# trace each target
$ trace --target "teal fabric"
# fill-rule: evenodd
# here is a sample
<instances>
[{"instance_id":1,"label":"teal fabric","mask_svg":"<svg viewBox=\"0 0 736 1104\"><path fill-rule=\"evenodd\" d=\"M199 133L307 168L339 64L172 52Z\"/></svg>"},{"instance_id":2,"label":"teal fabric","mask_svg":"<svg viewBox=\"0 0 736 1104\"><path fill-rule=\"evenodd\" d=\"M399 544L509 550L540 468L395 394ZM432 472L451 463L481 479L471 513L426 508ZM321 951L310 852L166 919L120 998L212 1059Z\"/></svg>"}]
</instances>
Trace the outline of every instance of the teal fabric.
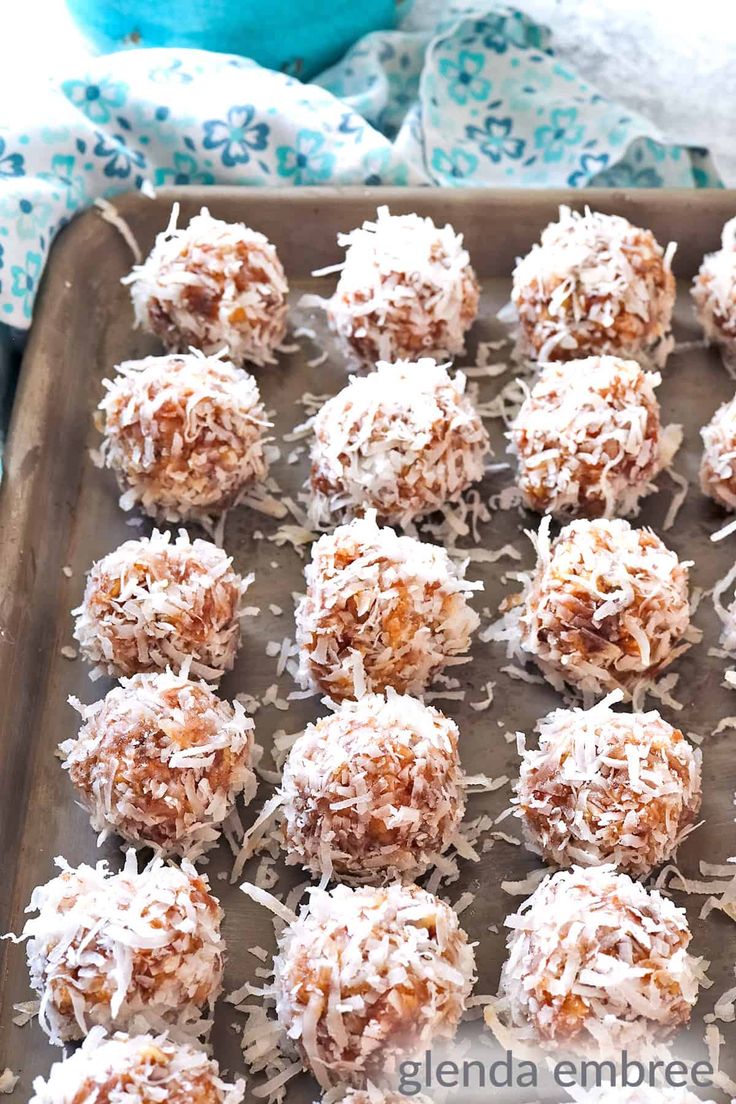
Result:
<instances>
[{"instance_id":1,"label":"teal fabric","mask_svg":"<svg viewBox=\"0 0 736 1104\"><path fill-rule=\"evenodd\" d=\"M270 0L265 4L257 0L169 0L157 3L147 0L65 0L78 25L101 54L137 45L144 47L168 46L211 50L248 56L267 67L284 71L306 80L337 60L356 39L376 29L392 27L410 5L408 0L359 0L337 3L333 0Z\"/></svg>"},{"instance_id":2,"label":"teal fabric","mask_svg":"<svg viewBox=\"0 0 736 1104\"><path fill-rule=\"evenodd\" d=\"M13 104L14 125L0 128L0 321L25 329L30 325L38 284L53 237L72 215L98 198L144 186L221 184L298 186L319 184L481 186L545 186L706 187L720 184L706 151L668 145L651 122L605 98L556 57L551 33L514 9L487 5L483 10L469 8L432 32L381 31L364 36L337 64L307 84L239 57L196 50L165 49L133 50L98 58L54 87Z\"/></svg>"}]
</instances>

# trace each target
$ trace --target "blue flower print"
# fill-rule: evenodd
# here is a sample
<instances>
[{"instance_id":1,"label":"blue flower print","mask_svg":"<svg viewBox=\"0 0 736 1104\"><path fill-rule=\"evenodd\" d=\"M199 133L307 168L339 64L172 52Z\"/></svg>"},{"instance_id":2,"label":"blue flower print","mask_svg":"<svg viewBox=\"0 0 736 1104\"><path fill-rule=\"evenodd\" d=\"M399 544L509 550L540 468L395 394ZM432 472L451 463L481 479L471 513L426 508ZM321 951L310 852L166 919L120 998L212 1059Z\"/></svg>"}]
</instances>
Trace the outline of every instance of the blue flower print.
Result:
<instances>
[{"instance_id":1,"label":"blue flower print","mask_svg":"<svg viewBox=\"0 0 736 1104\"><path fill-rule=\"evenodd\" d=\"M487 79L480 76L484 66L485 60L483 54L461 50L457 61L447 58L442 59L439 64L439 73L449 80L448 93L451 99L459 105L465 105L469 98L479 101L487 100L491 90L491 82Z\"/></svg>"},{"instance_id":2,"label":"blue flower print","mask_svg":"<svg viewBox=\"0 0 736 1104\"><path fill-rule=\"evenodd\" d=\"M494 163L500 162L504 157L515 160L520 159L524 153L525 143L523 139L515 137L511 134L513 123L511 117L499 118L488 115L482 128L474 126L466 126L467 137L478 143L480 151Z\"/></svg>"},{"instance_id":3,"label":"blue flower print","mask_svg":"<svg viewBox=\"0 0 736 1104\"><path fill-rule=\"evenodd\" d=\"M12 196L0 203L0 215L10 223L14 231L20 239L25 240L34 238L48 226L51 220L52 210L51 205L38 199L32 201L25 196Z\"/></svg>"},{"instance_id":4,"label":"blue flower print","mask_svg":"<svg viewBox=\"0 0 736 1104\"><path fill-rule=\"evenodd\" d=\"M8 153L4 139L0 136L0 179L10 177L21 176L24 172L24 161L22 155L18 153Z\"/></svg>"},{"instance_id":5,"label":"blue flower print","mask_svg":"<svg viewBox=\"0 0 736 1104\"><path fill-rule=\"evenodd\" d=\"M20 300L24 317L30 320L32 312L32 306L43 263L41 255L34 252L28 251L23 266L15 265L11 267L11 274L12 280L11 293Z\"/></svg>"},{"instance_id":6,"label":"blue flower print","mask_svg":"<svg viewBox=\"0 0 736 1104\"><path fill-rule=\"evenodd\" d=\"M103 80L95 83L82 80L69 80L62 83L62 89L71 103L80 110L93 122L99 125L108 123L113 116L125 103L128 86L122 82Z\"/></svg>"},{"instance_id":7,"label":"blue flower print","mask_svg":"<svg viewBox=\"0 0 736 1104\"><path fill-rule=\"evenodd\" d=\"M456 146L448 152L438 147L434 149L431 162L433 170L449 182L459 183L471 175L478 166L478 158Z\"/></svg>"},{"instance_id":8,"label":"blue flower print","mask_svg":"<svg viewBox=\"0 0 736 1104\"><path fill-rule=\"evenodd\" d=\"M264 123L254 123L255 109L251 104L232 107L227 113L226 120L209 120L204 123L204 147L211 150L222 148L221 158L224 166L231 167L250 162L252 151L260 151L266 149L269 127Z\"/></svg>"},{"instance_id":9,"label":"blue flower print","mask_svg":"<svg viewBox=\"0 0 736 1104\"><path fill-rule=\"evenodd\" d=\"M581 158L579 168L568 176L567 182L570 187L584 187L588 185L592 176L597 172L606 167L609 159L608 154L604 153L597 155L590 153L584 153Z\"/></svg>"},{"instance_id":10,"label":"blue flower print","mask_svg":"<svg viewBox=\"0 0 736 1104\"><path fill-rule=\"evenodd\" d=\"M386 185L405 186L408 182L408 171L407 166L394 161L394 154L392 148L377 148L369 150L363 157L361 163L364 174L363 183L369 186L380 185Z\"/></svg>"},{"instance_id":11,"label":"blue flower print","mask_svg":"<svg viewBox=\"0 0 736 1104\"><path fill-rule=\"evenodd\" d=\"M639 168L624 160L596 175L591 178L589 185L599 187L630 187L655 188L664 186L664 180L653 167Z\"/></svg>"},{"instance_id":12,"label":"blue flower print","mask_svg":"<svg viewBox=\"0 0 736 1104\"><path fill-rule=\"evenodd\" d=\"M324 149L325 139L322 133L305 129L297 133L294 146L282 146L277 148L276 153L278 166L277 171L280 176L293 179L294 185L315 184L328 180L333 170L335 159L332 153Z\"/></svg>"},{"instance_id":13,"label":"blue flower print","mask_svg":"<svg viewBox=\"0 0 736 1104\"><path fill-rule=\"evenodd\" d=\"M109 177L124 179L130 177L134 168L142 168L146 165L143 155L127 146L122 136L118 135L105 135L96 131L95 136L97 140L94 149L94 155L106 160L104 174ZM133 179L138 187L142 178L137 176Z\"/></svg>"},{"instance_id":14,"label":"blue flower print","mask_svg":"<svg viewBox=\"0 0 736 1104\"><path fill-rule=\"evenodd\" d=\"M550 123L536 128L534 136L535 140L535 148L542 151L542 157L545 162L560 162L567 152L566 147L575 146L581 143L585 128L577 122L577 109L573 107L568 109L554 109L550 115Z\"/></svg>"},{"instance_id":15,"label":"blue flower print","mask_svg":"<svg viewBox=\"0 0 736 1104\"><path fill-rule=\"evenodd\" d=\"M172 158L172 167L155 169L154 181L155 185L189 185L193 184L208 185L215 183L215 177L211 172L201 169L196 160L191 154L180 152L175 152Z\"/></svg>"}]
</instances>

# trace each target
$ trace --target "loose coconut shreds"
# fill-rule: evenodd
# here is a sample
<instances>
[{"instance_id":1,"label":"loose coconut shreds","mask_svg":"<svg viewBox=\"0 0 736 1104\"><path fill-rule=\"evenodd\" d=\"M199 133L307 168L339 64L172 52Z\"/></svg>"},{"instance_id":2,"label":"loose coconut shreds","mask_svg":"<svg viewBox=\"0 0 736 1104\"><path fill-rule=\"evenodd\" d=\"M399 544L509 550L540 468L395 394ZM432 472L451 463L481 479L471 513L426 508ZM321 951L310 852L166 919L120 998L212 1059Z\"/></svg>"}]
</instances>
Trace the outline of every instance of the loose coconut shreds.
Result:
<instances>
[{"instance_id":1,"label":"loose coconut shreds","mask_svg":"<svg viewBox=\"0 0 736 1104\"><path fill-rule=\"evenodd\" d=\"M713 606L722 626L719 643L730 656L736 654L736 596L732 598L726 607L723 603L723 597L733 586L736 581L736 561L724 576L715 583L712 593Z\"/></svg>"},{"instance_id":2,"label":"loose coconut shreds","mask_svg":"<svg viewBox=\"0 0 736 1104\"><path fill-rule=\"evenodd\" d=\"M175 203L168 228L158 235L151 253L142 265L136 265L123 282L130 285L136 324L159 337L169 352L186 352L191 345L211 355L225 346L234 364L248 361L260 366L276 363L275 353L283 340L286 328L288 284L275 248L265 236L240 223L231 224L212 218L205 207L186 227L177 229L178 207Z\"/></svg>"},{"instance_id":3,"label":"loose coconut shreds","mask_svg":"<svg viewBox=\"0 0 736 1104\"><path fill-rule=\"evenodd\" d=\"M302 686L319 689L335 701L360 697L367 692L383 692L389 685L401 693L420 694L445 667L463 663L479 618L467 603L472 592L482 588L482 582L470 583L463 577L463 565L454 566L445 550L377 526L374 510L320 538L312 549L312 559L305 569L307 592L296 609L296 637L300 650L299 681Z\"/></svg>"},{"instance_id":4,"label":"loose coconut shreds","mask_svg":"<svg viewBox=\"0 0 736 1104\"><path fill-rule=\"evenodd\" d=\"M704 448L700 469L700 483L702 491L721 506L730 511L736 510L736 397L720 406L709 423L701 431ZM736 252L733 259L736 266ZM736 300L734 307L736 316Z\"/></svg>"},{"instance_id":5,"label":"loose coconut shreds","mask_svg":"<svg viewBox=\"0 0 736 1104\"><path fill-rule=\"evenodd\" d=\"M453 843L466 806L459 758L457 726L435 708L388 690L385 696L370 694L355 702L344 702L335 713L309 725L292 747L283 772L281 791L283 807L283 834L288 863L300 864L317 878L323 875L358 882L416 879Z\"/></svg>"},{"instance_id":6,"label":"loose coconut shreds","mask_svg":"<svg viewBox=\"0 0 736 1104\"><path fill-rule=\"evenodd\" d=\"M311 487L310 518L316 526L342 515L373 507L383 519L402 526L458 500L467 487L483 478L485 458L490 449L488 434L465 391L465 376L460 372L451 378L446 367L427 357L415 362L379 363L375 371L363 377L352 377L347 387L324 405L314 420L314 438L311 450Z\"/></svg>"},{"instance_id":7,"label":"loose coconut shreds","mask_svg":"<svg viewBox=\"0 0 736 1104\"><path fill-rule=\"evenodd\" d=\"M120 506L127 511L137 504L147 515L170 522L215 515L236 504L243 490L264 479L268 468L265 446L268 422L255 379L222 359L193 354L185 356L154 356L118 365L115 379L103 381L107 392L98 407L98 427L103 434L101 449L93 457L98 465L114 469L122 490Z\"/></svg>"},{"instance_id":8,"label":"loose coconut shreds","mask_svg":"<svg viewBox=\"0 0 736 1104\"><path fill-rule=\"evenodd\" d=\"M345 261L330 271L341 271L335 292L328 301L313 296L304 298L311 305L325 306L329 324L351 357L365 364L417 357L421 354L453 357L465 351L464 336L476 318L479 299L479 286L462 239L449 224L439 229L430 219L413 214L392 217L385 205L378 208L376 219L346 234L338 235L338 245L346 247Z\"/></svg>"},{"instance_id":9,"label":"loose coconut shreds","mask_svg":"<svg viewBox=\"0 0 736 1104\"><path fill-rule=\"evenodd\" d=\"M13 1093L20 1078L19 1075L14 1073L10 1068L6 1067L0 1073L0 1094L9 1095Z\"/></svg>"},{"instance_id":10,"label":"loose coconut shreds","mask_svg":"<svg viewBox=\"0 0 736 1104\"><path fill-rule=\"evenodd\" d=\"M693 829L701 801L701 751L692 748L680 731L667 724L655 710L647 713L616 713L610 705L622 698L618 691L588 711L557 709L538 722L539 748L527 748L523 734L519 735L519 750L522 760L515 801L528 847L554 866L615 864L616 868L639 878L672 857L683 838Z\"/></svg>"},{"instance_id":11,"label":"loose coconut shreds","mask_svg":"<svg viewBox=\"0 0 736 1104\"><path fill-rule=\"evenodd\" d=\"M559 221L546 226L540 241L514 268L512 298L518 319L517 356L534 361L569 360L587 356L612 354L663 367L674 343L671 333L671 321L676 289L671 267L674 244L663 251L650 231L634 227L624 218L592 212L586 207L583 214L561 205Z\"/></svg>"},{"instance_id":12,"label":"loose coconut shreds","mask_svg":"<svg viewBox=\"0 0 736 1104\"><path fill-rule=\"evenodd\" d=\"M167 865L157 856L139 873L135 852L129 851L122 872L111 874L105 861L72 869L62 858L55 861L62 873L46 884L35 888L27 911L38 914L27 921L19 939L26 940L31 987L40 995L39 1023L55 1045L83 1038L94 1025L133 1032L168 1031L174 1039L192 1039L209 1032L213 1006L220 989L225 949L220 932L222 910L210 892L208 880L184 860L180 868Z\"/></svg>"},{"instance_id":13,"label":"loose coconut shreds","mask_svg":"<svg viewBox=\"0 0 736 1104\"><path fill-rule=\"evenodd\" d=\"M653 389L662 381L659 373L645 373L637 363L608 355L544 366L509 431L510 452L517 457L517 480L527 508L561 517L580 515L591 517L632 515L638 513L640 498L656 489L652 480L670 463L682 437L680 426L660 427L660 408Z\"/></svg>"},{"instance_id":14,"label":"loose coconut shreds","mask_svg":"<svg viewBox=\"0 0 736 1104\"><path fill-rule=\"evenodd\" d=\"M508 1002L510 1026L516 1029L522 1041L533 1042L543 1049L606 1056L625 1050L639 1055L687 1023L696 1000L704 964L686 951L691 938L685 912L655 890L650 892L625 874L617 874L611 865L584 869L576 868L549 876L506 923L511 930L507 943L508 956L501 975L501 990Z\"/></svg>"},{"instance_id":15,"label":"loose coconut shreds","mask_svg":"<svg viewBox=\"0 0 736 1104\"><path fill-rule=\"evenodd\" d=\"M692 292L698 318L704 329L708 343L720 345L727 366L736 367L736 219L731 219L722 227L722 249L705 256L693 283Z\"/></svg>"},{"instance_id":16,"label":"loose coconut shreds","mask_svg":"<svg viewBox=\"0 0 736 1104\"><path fill-rule=\"evenodd\" d=\"M382 889L337 887L333 890L311 889L308 908L283 930L275 963L274 993L278 1018L323 1089L339 1083L363 1088L368 1080L381 1085L392 1079L403 1056L423 1051L435 1040L453 1037L475 981L474 953L451 907L415 886L393 885Z\"/></svg>"},{"instance_id":17,"label":"loose coconut shreds","mask_svg":"<svg viewBox=\"0 0 736 1104\"><path fill-rule=\"evenodd\" d=\"M680 562L650 528L635 529L622 519L577 520L564 527L553 542L549 536L550 518L544 517L536 534L528 533L537 551L537 568L517 576L523 583L523 591L505 601L503 619L482 632L480 639L506 641L508 656L525 662L532 657L551 684L561 689L566 684L590 700L620 687L627 697L641 697L639 691L681 655L700 634L691 628L688 595L688 561Z\"/></svg>"},{"instance_id":18,"label":"loose coconut shreds","mask_svg":"<svg viewBox=\"0 0 736 1104\"><path fill-rule=\"evenodd\" d=\"M244 1097L245 1082L241 1079L232 1084L226 1083L220 1076L218 1064L201 1050L185 1044L176 1044L165 1035L144 1035L130 1036L119 1033L107 1039L102 1027L95 1027L78 1050L67 1059L52 1066L47 1078L38 1077L34 1080L31 1104L125 1104L151 1104L155 1101L165 1101L169 1104L240 1104Z\"/></svg>"},{"instance_id":19,"label":"loose coconut shreds","mask_svg":"<svg viewBox=\"0 0 736 1104\"><path fill-rule=\"evenodd\" d=\"M162 673L137 675L111 690L103 700L87 706L71 698L84 723L77 737L64 742L59 749L66 756L63 764L90 814L92 826L98 832L115 831L131 842L196 859L218 842L221 826L239 797L247 804L255 796L257 784L253 768L261 753L254 754L253 723L239 703L221 702L205 682L190 680L185 669L180 676L168 670Z\"/></svg>"},{"instance_id":20,"label":"loose coconut shreds","mask_svg":"<svg viewBox=\"0 0 736 1104\"><path fill-rule=\"evenodd\" d=\"M189 658L192 675L215 680L232 667L240 640L242 618L246 613L242 599L254 576L242 577L233 570L231 559L211 542L197 539L192 542L184 529L173 542L170 533L154 530L151 537L127 541L93 565L88 574L83 604L71 612L76 618L74 636L86 658L102 672L119 677L169 666L178 670Z\"/></svg>"}]
</instances>

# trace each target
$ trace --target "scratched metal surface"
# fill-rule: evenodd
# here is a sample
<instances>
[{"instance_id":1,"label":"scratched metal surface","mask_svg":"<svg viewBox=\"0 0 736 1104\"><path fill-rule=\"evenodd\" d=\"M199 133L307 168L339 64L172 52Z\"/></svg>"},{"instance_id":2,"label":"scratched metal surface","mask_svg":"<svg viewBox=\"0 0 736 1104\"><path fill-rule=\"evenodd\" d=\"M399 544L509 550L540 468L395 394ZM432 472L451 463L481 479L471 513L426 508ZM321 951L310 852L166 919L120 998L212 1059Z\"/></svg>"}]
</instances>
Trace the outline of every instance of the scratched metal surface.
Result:
<instances>
[{"instance_id":1,"label":"scratched metal surface","mask_svg":"<svg viewBox=\"0 0 736 1104\"><path fill-rule=\"evenodd\" d=\"M22 373L0 496L0 845L5 872L0 882L0 928L18 930L32 888L52 876L52 858L61 853L73 864L106 856L117 865L121 855L113 841L100 850L53 752L59 741L75 733L77 715L64 703L71 693L88 702L102 696L110 683L91 684L82 660L68 661L59 650L71 641L70 608L79 601L90 562L135 533L119 509L113 476L92 466L86 451L98 441L90 420L104 378L118 361L156 351L156 342L132 330L131 307L118 279L129 269L129 252L117 232L94 214L86 214L63 233L52 255ZM215 216L244 220L267 233L278 246L291 282L294 305L304 291L329 288L331 282L311 280L310 269L338 260L335 235L356 225L382 202L449 220L463 232L483 286L482 308L465 362L473 364L475 343L505 334L495 312L507 299L513 257L526 250L562 200L580 200L564 193L464 193L311 190L272 193L208 188L205 200ZM706 654L719 633L712 607L705 601L697 617L706 638L679 662L680 728L704 734L704 824L681 849L680 862L685 875L697 875L700 858L721 863L736 852L733 800L736 778L732 733L711 734L721 716L736 712L736 697L720 687L723 662ZM692 481L688 498L667 541L683 557L695 560L691 583L708 588L733 562L733 538L714 548L708 538L723 516L698 493L699 428L734 390L715 353L695 348L672 356L659 392L664 420L683 422L686 436L675 466ZM229 517L224 544L240 569L257 575L248 599L263 612L248 624L236 668L222 683L223 694L261 693L275 681L275 660L266 655L266 643L293 634L291 594L302 587L302 562L293 550L270 542L277 523L242 508ZM507 729L532 730L536 720L559 701L551 688L519 684L498 670L506 662L497 645L475 643L470 664L459 669L467 700L443 705L460 725L466 771L516 775L517 752L502 736ZM703 252L716 247L721 223L734 211L734 196L724 193L603 192L584 196L593 207L623 214L680 244L675 267L680 283L675 332L680 342L698 338L686 288ZM462 920L472 939L478 941L479 993L494 993L504 954L503 919L519 903L500 890L501 880L524 878L539 862L520 848L499 841L477 865L468 862L448 895L455 901L466 889L477 895ZM305 417L298 400L304 392L335 393L345 382L345 368L320 319L294 308L291 328L306 323L317 331L317 342L302 338L300 352L281 356L278 367L257 373L278 439ZM28 1097L32 1079L59 1057L35 1022L21 1028L12 1025L12 1005L29 998L23 949L4 943L0 949L0 1064L22 1074L15 1097ZM221 877L231 862L223 844L207 868L226 912L227 990L255 978L257 963L247 946L274 946L270 917ZM701 898L680 896L691 918L695 951L712 960L713 989L703 992L694 1019L694 1037L702 1037L702 1016L734 978L734 928L719 912L700 922ZM117 203L145 250L166 221L173 195L181 200L185 219L197 211L204 196L184 188L153 200L128 196ZM296 731L321 711L315 699L292 704L287 714L269 706L256 715L257 739L268 749L276 730ZM492 548L515 542L529 566L532 552L521 531L535 520L504 511L483 528L483 542ZM230 1072L242 1070L232 1008L220 1002L213 1039L215 1053ZM486 585L477 606L494 610L508 588L500 576L513 565L504 559L495 565L471 566L469 574ZM287 445L274 473L282 487L295 496L306 479L306 463L286 464ZM673 489L664 477L661 492L647 501L641 521L660 527ZM508 805L509 788L470 799L469 815L500 812ZM304 1076L289 1088L289 1104L317 1099L315 1084ZM486 713L470 709L488 679L496 682L495 703ZM488 476L480 490L485 498L510 482L508 472ZM500 422L489 424L497 457L505 449ZM481 382L481 398L489 398L507 378ZM307 366L324 345L330 357L320 368ZM292 686L286 674L279 680L284 696ZM280 617L268 611L272 601L285 609ZM251 813L270 792L263 785ZM518 835L515 820L502 826Z\"/></svg>"}]
</instances>

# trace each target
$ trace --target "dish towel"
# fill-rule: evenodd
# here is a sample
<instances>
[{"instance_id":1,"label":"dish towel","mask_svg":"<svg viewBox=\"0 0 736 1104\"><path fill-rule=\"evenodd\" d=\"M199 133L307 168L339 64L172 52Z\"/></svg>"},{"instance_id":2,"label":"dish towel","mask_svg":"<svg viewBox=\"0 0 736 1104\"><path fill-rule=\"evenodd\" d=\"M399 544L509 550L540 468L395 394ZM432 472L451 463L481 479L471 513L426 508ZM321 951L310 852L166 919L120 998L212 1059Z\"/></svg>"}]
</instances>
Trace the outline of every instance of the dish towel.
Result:
<instances>
[{"instance_id":1,"label":"dish towel","mask_svg":"<svg viewBox=\"0 0 736 1104\"><path fill-rule=\"evenodd\" d=\"M98 198L133 189L178 184L300 185L582 186L718 186L720 182L705 150L667 145L655 127L644 118L606 99L556 58L551 33L515 9L465 5L431 33L398 31L374 32L355 44L341 62L308 84L235 56L179 49L133 50L93 59L86 70L13 104L14 125L0 129L0 321L23 330L30 325L39 281L53 238L72 216Z\"/></svg>"}]
</instances>

